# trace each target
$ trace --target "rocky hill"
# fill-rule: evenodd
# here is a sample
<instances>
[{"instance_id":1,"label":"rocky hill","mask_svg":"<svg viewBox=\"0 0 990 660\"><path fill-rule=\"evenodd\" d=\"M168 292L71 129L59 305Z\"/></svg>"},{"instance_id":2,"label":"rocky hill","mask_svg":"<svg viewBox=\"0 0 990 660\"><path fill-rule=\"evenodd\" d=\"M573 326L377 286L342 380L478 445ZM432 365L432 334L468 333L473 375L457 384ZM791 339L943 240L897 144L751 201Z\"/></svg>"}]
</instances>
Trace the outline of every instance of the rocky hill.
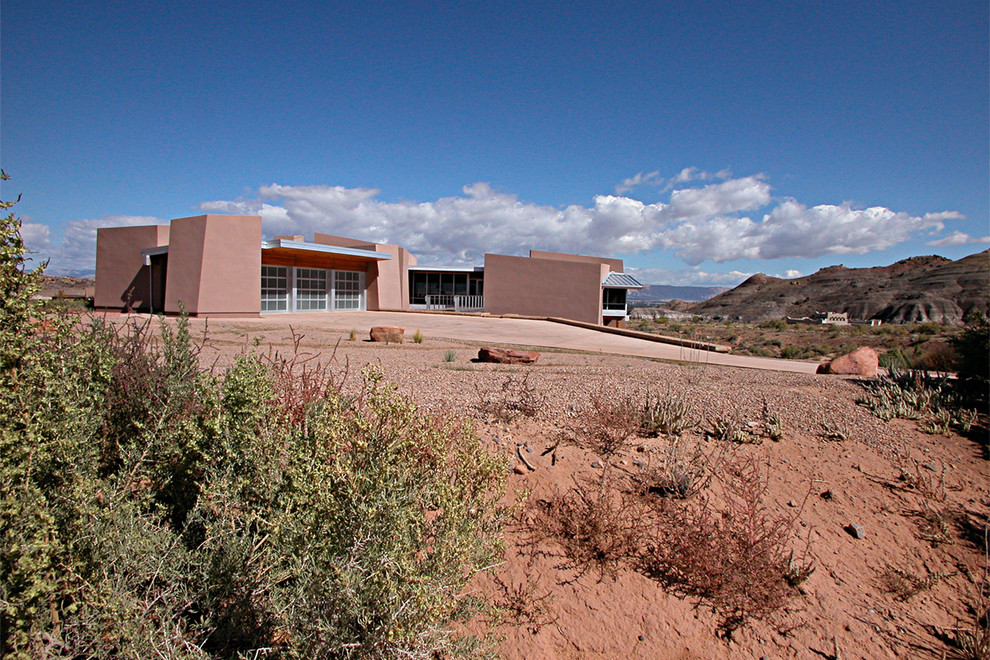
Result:
<instances>
[{"instance_id":1,"label":"rocky hill","mask_svg":"<svg viewBox=\"0 0 990 660\"><path fill-rule=\"evenodd\" d=\"M811 316L816 311L848 312L850 319L878 319L886 323L919 322L931 321L958 326L972 310L987 314L990 297L990 249L955 261L938 256L912 257L884 267L850 269L840 265L825 268L809 276L795 279L782 279L760 274L754 275L735 288L691 307L690 311L696 314L754 322L791 317Z\"/></svg>"}]
</instances>

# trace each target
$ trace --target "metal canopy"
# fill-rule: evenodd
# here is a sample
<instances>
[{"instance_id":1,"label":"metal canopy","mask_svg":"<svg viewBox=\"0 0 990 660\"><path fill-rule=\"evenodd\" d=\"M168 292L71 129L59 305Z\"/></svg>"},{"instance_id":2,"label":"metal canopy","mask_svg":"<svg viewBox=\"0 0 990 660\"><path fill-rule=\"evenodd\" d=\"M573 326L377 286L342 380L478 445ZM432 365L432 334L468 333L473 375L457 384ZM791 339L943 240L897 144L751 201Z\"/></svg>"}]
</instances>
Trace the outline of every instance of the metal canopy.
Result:
<instances>
[{"instance_id":1,"label":"metal canopy","mask_svg":"<svg viewBox=\"0 0 990 660\"><path fill-rule=\"evenodd\" d=\"M603 288L641 289L645 286L631 276L624 273L614 272L610 272L602 283Z\"/></svg>"}]
</instances>

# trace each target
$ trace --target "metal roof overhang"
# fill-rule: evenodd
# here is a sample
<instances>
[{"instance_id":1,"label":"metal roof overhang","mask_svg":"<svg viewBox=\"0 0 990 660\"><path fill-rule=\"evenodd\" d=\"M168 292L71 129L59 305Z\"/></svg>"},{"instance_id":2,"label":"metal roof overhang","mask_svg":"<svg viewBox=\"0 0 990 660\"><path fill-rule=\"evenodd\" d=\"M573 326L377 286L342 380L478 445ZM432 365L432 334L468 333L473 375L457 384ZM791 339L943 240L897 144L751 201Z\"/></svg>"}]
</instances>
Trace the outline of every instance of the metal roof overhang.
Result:
<instances>
[{"instance_id":1,"label":"metal roof overhang","mask_svg":"<svg viewBox=\"0 0 990 660\"><path fill-rule=\"evenodd\" d=\"M298 252L326 254L333 255L355 257L377 261L388 260L392 259L391 254L354 248L350 248L283 239L276 239L262 242L262 250L286 250Z\"/></svg>"},{"instance_id":2,"label":"metal roof overhang","mask_svg":"<svg viewBox=\"0 0 990 660\"><path fill-rule=\"evenodd\" d=\"M602 284L603 288L639 289L645 288L644 286L631 276L624 273L614 272L610 272L607 277L603 280Z\"/></svg>"},{"instance_id":3,"label":"metal roof overhang","mask_svg":"<svg viewBox=\"0 0 990 660\"><path fill-rule=\"evenodd\" d=\"M484 266L464 267L442 267L420 266L411 266L407 269L412 272L438 272L443 273L447 272L456 273L484 273Z\"/></svg>"},{"instance_id":4,"label":"metal roof overhang","mask_svg":"<svg viewBox=\"0 0 990 660\"><path fill-rule=\"evenodd\" d=\"M141 250L141 255L144 257L158 256L168 254L169 249L168 245L145 249Z\"/></svg>"}]
</instances>

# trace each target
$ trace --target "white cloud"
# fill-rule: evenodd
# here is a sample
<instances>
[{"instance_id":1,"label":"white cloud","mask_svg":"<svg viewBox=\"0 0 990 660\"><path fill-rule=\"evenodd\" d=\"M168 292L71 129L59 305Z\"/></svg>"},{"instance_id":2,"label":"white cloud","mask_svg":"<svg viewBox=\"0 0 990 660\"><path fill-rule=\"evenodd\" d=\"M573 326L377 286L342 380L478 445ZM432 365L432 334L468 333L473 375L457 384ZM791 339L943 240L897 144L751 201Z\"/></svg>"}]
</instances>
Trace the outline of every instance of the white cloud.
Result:
<instances>
[{"instance_id":1,"label":"white cloud","mask_svg":"<svg viewBox=\"0 0 990 660\"><path fill-rule=\"evenodd\" d=\"M990 243L990 236L982 237L973 237L966 233L958 231L953 231L947 236L941 239L928 242L926 245L938 247L949 247L981 243Z\"/></svg>"},{"instance_id":2,"label":"white cloud","mask_svg":"<svg viewBox=\"0 0 990 660\"><path fill-rule=\"evenodd\" d=\"M693 181L705 181L726 179L731 177L731 173L727 168L713 173L692 166L684 168L668 180L662 177L658 170L646 173L640 172L633 176L622 180L615 188L616 194L620 195L629 192L638 187L643 186L662 187L661 192L668 192L681 184L689 183Z\"/></svg>"},{"instance_id":3,"label":"white cloud","mask_svg":"<svg viewBox=\"0 0 990 660\"><path fill-rule=\"evenodd\" d=\"M727 272L708 272L697 267L679 270L671 270L655 268L644 268L626 267L626 272L630 274L643 284L660 284L676 286L718 286L735 287L754 273L735 270Z\"/></svg>"},{"instance_id":4,"label":"white cloud","mask_svg":"<svg viewBox=\"0 0 990 660\"><path fill-rule=\"evenodd\" d=\"M422 263L460 264L480 262L484 252L523 254L530 248L603 255L628 254L659 249L670 251L692 266L709 260L718 263L742 259L808 258L849 253L862 254L895 246L923 234L944 230L944 221L963 217L955 212L940 212L918 217L881 207L857 209L848 203L807 207L792 199L775 200L762 174L672 190L668 202L645 203L624 195L596 195L591 206L571 205L563 209L521 201L516 195L495 190L487 182L464 186L462 194L429 202L381 201L377 189L334 186L293 186L273 184L258 189L259 199L202 203L202 210L262 214L266 234L287 233L309 235L317 231L403 245L419 256ZM712 174L688 167L674 177L682 181L710 180L728 175L727 171ZM656 173L638 174L627 182L658 180ZM767 208L759 217L745 213Z\"/></svg>"},{"instance_id":5,"label":"white cloud","mask_svg":"<svg viewBox=\"0 0 990 660\"><path fill-rule=\"evenodd\" d=\"M50 246L50 228L44 224L30 222L27 219L21 218L21 236L27 250L34 252L47 252Z\"/></svg>"},{"instance_id":6,"label":"white cloud","mask_svg":"<svg viewBox=\"0 0 990 660\"><path fill-rule=\"evenodd\" d=\"M801 277L802 273L798 270L792 269L787 269L784 274L783 277L787 279L793 279Z\"/></svg>"},{"instance_id":7,"label":"white cloud","mask_svg":"<svg viewBox=\"0 0 990 660\"><path fill-rule=\"evenodd\" d=\"M255 196L203 202L199 208L205 212L261 215L265 235L301 234L310 239L315 231L405 246L425 265L475 265L482 262L484 253L525 254L530 248L607 256L666 250L693 267L707 261L722 263L742 259L760 260L816 257L883 250L927 234L937 235L945 229L945 222L963 218L953 210L916 216L882 207L858 209L849 203L808 207L791 198L775 199L763 174L728 179L729 172L710 173L688 167L673 177L682 187L669 191L666 200L648 204L623 194L594 196L590 206L576 204L561 208L527 202L482 182L465 185L460 194L425 202L381 200L379 189L320 185L296 186L273 183L259 188ZM41 253L47 239L53 269L93 271L96 227L162 223L156 218L122 216L69 222L62 242L53 247L45 226L31 223L31 239ZM708 283L727 283L735 274L711 274L693 270L674 277ZM955 232L930 244L945 245L987 241ZM652 185L661 180L656 171L631 177L627 182Z\"/></svg>"},{"instance_id":8,"label":"white cloud","mask_svg":"<svg viewBox=\"0 0 990 660\"><path fill-rule=\"evenodd\" d=\"M46 273L54 275L63 274L87 274L95 271L96 240L97 229L103 227L134 226L160 224L167 224L167 222L155 217L145 216L107 216L97 219L84 219L67 223L62 240L58 245L52 247L45 256L51 257Z\"/></svg>"},{"instance_id":9,"label":"white cloud","mask_svg":"<svg viewBox=\"0 0 990 660\"><path fill-rule=\"evenodd\" d=\"M661 186L665 180L660 176L659 171L654 171L647 173L640 172L633 176L622 180L619 184L615 186L615 190L616 194L623 194L631 191L635 188L644 185Z\"/></svg>"}]
</instances>

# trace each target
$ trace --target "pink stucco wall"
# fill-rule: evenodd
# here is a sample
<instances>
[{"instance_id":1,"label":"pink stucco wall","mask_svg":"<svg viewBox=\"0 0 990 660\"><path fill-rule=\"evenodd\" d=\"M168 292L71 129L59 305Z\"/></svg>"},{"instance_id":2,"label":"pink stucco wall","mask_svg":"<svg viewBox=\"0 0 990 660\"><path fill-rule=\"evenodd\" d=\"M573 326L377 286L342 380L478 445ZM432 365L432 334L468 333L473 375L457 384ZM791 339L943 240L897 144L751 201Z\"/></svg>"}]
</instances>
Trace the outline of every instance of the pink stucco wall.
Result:
<instances>
[{"instance_id":1,"label":"pink stucco wall","mask_svg":"<svg viewBox=\"0 0 990 660\"><path fill-rule=\"evenodd\" d=\"M562 317L590 323L601 324L601 280L609 267L600 260L588 261L580 260L533 258L485 254L485 309L492 314L513 314Z\"/></svg>"},{"instance_id":2,"label":"pink stucco wall","mask_svg":"<svg viewBox=\"0 0 990 660\"><path fill-rule=\"evenodd\" d=\"M97 230L96 283L94 297L94 306L99 309L124 309L129 303L132 309L147 311L149 295L149 267L145 265L140 250L167 245L169 241L169 227L165 225L150 225L148 226L101 228ZM152 293L157 299L161 293L152 289Z\"/></svg>"},{"instance_id":3,"label":"pink stucco wall","mask_svg":"<svg viewBox=\"0 0 990 660\"><path fill-rule=\"evenodd\" d=\"M257 216L234 216L209 214L172 220L171 225L165 303L165 312L179 313L181 303L189 314L214 316L260 314L261 253L261 218Z\"/></svg>"},{"instance_id":4,"label":"pink stucco wall","mask_svg":"<svg viewBox=\"0 0 990 660\"><path fill-rule=\"evenodd\" d=\"M587 256L572 254L534 250L530 250L530 257L535 258L587 263L606 264L611 272L623 272L623 260L610 258Z\"/></svg>"}]
</instances>

